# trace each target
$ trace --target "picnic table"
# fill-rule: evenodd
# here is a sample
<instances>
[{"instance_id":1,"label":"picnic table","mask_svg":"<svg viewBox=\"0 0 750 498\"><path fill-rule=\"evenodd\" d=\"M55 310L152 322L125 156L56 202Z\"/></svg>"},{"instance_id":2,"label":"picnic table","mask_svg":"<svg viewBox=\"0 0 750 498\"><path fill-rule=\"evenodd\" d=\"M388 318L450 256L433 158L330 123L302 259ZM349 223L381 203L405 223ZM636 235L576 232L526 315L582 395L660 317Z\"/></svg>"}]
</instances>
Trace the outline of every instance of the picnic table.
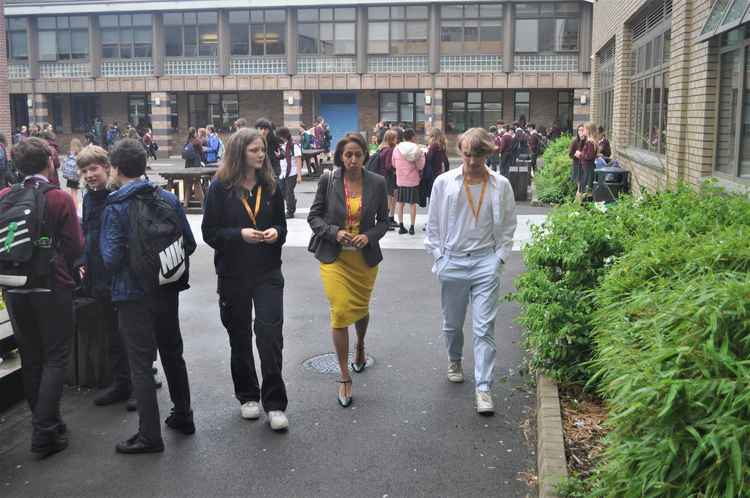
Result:
<instances>
[{"instance_id":1,"label":"picnic table","mask_svg":"<svg viewBox=\"0 0 750 498\"><path fill-rule=\"evenodd\" d=\"M179 167L160 169L156 172L167 181L167 189L173 191L178 198L182 203L186 210L195 210L190 208L190 199L193 185L198 182L205 193L207 184L215 174L218 169L215 165L207 167L195 167L191 168ZM196 211L202 212L202 205ZM183 184L182 191L180 191L180 182ZM203 182L204 179L209 181Z\"/></svg>"}]
</instances>

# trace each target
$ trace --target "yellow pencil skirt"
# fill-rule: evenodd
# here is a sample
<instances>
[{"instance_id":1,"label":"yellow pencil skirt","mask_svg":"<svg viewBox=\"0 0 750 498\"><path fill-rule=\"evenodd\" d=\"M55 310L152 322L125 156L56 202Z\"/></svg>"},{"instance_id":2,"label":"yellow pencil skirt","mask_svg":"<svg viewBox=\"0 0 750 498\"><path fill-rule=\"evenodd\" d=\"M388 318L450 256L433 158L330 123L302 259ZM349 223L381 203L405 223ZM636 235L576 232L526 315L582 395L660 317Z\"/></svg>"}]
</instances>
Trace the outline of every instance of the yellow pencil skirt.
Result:
<instances>
[{"instance_id":1,"label":"yellow pencil skirt","mask_svg":"<svg viewBox=\"0 0 750 498\"><path fill-rule=\"evenodd\" d=\"M332 328L346 328L368 315L370 299L378 272L378 266L369 267L365 261L361 251L342 251L335 262L328 264L320 263L320 273L326 295L330 304L330 319Z\"/></svg>"}]
</instances>

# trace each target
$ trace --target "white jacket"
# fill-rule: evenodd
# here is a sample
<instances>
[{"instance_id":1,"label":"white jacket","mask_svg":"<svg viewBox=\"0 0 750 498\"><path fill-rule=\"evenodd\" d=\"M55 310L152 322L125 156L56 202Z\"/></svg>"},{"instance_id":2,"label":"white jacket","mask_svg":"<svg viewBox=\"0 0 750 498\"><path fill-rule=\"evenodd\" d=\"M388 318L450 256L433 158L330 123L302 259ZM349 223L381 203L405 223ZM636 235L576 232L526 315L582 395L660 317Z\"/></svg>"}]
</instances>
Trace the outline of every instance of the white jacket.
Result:
<instances>
[{"instance_id":1,"label":"white jacket","mask_svg":"<svg viewBox=\"0 0 750 498\"><path fill-rule=\"evenodd\" d=\"M463 167L458 167L439 175L435 181L431 193L425 241L426 249L436 260L445 254L445 244L449 234L454 232L456 223L457 203L463 187ZM512 188L507 178L487 168L489 175L488 193L491 200L492 214L494 222L493 233L495 244L495 254L501 260L507 262L513 247L513 238L517 224L516 207Z\"/></svg>"}]
</instances>

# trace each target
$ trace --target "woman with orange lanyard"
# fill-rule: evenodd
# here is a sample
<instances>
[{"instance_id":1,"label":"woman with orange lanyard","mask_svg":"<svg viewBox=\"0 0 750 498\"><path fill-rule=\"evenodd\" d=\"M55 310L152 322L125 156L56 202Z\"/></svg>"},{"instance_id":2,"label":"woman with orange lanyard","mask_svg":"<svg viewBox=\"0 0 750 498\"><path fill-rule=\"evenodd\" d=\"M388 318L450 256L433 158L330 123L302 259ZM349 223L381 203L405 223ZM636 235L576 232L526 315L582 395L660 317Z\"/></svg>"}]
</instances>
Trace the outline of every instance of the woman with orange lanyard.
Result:
<instances>
[{"instance_id":1,"label":"woman with orange lanyard","mask_svg":"<svg viewBox=\"0 0 750 498\"><path fill-rule=\"evenodd\" d=\"M382 256L378 242L388 230L388 205L385 179L380 175L367 171L363 167L368 158L368 146L360 134L349 133L337 144L334 155L335 170L322 176L318 186L315 198L309 212L308 220L317 241L314 247L316 257L320 262L320 272L325 292L330 304L330 316L333 338L341 374L339 382L338 401L343 408L352 404L352 384L348 362L349 346L348 327L354 323L357 336L356 354L351 365L353 370L358 373L363 371L366 365L364 342L369 322L369 304Z\"/></svg>"},{"instance_id":2,"label":"woman with orange lanyard","mask_svg":"<svg viewBox=\"0 0 750 498\"><path fill-rule=\"evenodd\" d=\"M275 179L263 137L257 129L243 128L232 135L226 143L224 160L211 184L205 201L202 234L206 243L215 249L214 261L218 278L218 290L221 321L228 331L231 349L231 370L236 396L241 405L240 414L244 419L258 419L260 415L260 400L273 430L283 430L289 426L286 415L287 397L282 374L282 335L284 278L281 271L281 252L287 232L283 197ZM262 374L262 388L258 384L251 339L254 330ZM253 308L255 317L253 327Z\"/></svg>"}]
</instances>

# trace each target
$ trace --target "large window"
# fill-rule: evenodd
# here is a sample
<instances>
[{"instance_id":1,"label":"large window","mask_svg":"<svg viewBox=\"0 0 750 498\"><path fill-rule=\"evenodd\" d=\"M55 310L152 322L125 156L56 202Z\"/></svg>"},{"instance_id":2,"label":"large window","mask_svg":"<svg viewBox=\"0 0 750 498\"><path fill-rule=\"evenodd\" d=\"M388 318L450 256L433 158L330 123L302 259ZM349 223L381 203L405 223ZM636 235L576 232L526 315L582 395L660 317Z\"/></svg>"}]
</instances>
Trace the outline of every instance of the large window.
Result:
<instances>
[{"instance_id":1,"label":"large window","mask_svg":"<svg viewBox=\"0 0 750 498\"><path fill-rule=\"evenodd\" d=\"M441 7L441 25L440 29L441 55L467 55L486 54L501 55L503 50L503 6L499 4L467 4L465 5L445 5Z\"/></svg>"},{"instance_id":2,"label":"large window","mask_svg":"<svg viewBox=\"0 0 750 498\"><path fill-rule=\"evenodd\" d=\"M21 126L28 126L30 122L29 117L27 95L25 94L14 94L10 96L11 113L14 129L20 129Z\"/></svg>"},{"instance_id":3,"label":"large window","mask_svg":"<svg viewBox=\"0 0 750 498\"><path fill-rule=\"evenodd\" d=\"M487 129L498 121L502 120L503 112L503 91L447 91L446 96L446 110L445 127L447 132L461 133L472 127L482 127Z\"/></svg>"},{"instance_id":4,"label":"large window","mask_svg":"<svg viewBox=\"0 0 750 498\"><path fill-rule=\"evenodd\" d=\"M514 94L513 109L514 121L527 122L530 115L530 91L515 91Z\"/></svg>"},{"instance_id":5,"label":"large window","mask_svg":"<svg viewBox=\"0 0 750 498\"><path fill-rule=\"evenodd\" d=\"M49 96L48 100L49 114L49 122L53 125L55 133L64 133L63 124L63 117L64 99L68 96L59 94L54 94Z\"/></svg>"},{"instance_id":6,"label":"large window","mask_svg":"<svg viewBox=\"0 0 750 498\"><path fill-rule=\"evenodd\" d=\"M580 13L579 4L572 2L563 2L559 3L524 3L516 4L515 41L515 53L536 53L577 52L579 48Z\"/></svg>"},{"instance_id":7,"label":"large window","mask_svg":"<svg viewBox=\"0 0 750 498\"><path fill-rule=\"evenodd\" d=\"M89 52L88 27L88 18L84 16L59 16L55 17L41 17L37 18L38 27L39 61L50 61L80 59L87 59Z\"/></svg>"},{"instance_id":8,"label":"large window","mask_svg":"<svg viewBox=\"0 0 750 498\"><path fill-rule=\"evenodd\" d=\"M212 93L210 94L191 94L188 96L189 112L189 125L198 128L211 124L218 130L228 131L239 117L239 100L237 94L224 94Z\"/></svg>"},{"instance_id":9,"label":"large window","mask_svg":"<svg viewBox=\"0 0 750 498\"><path fill-rule=\"evenodd\" d=\"M229 13L231 40L231 55L254 55L258 56L273 55L285 55L286 23L286 12L282 9L268 10L234 11Z\"/></svg>"},{"instance_id":10,"label":"large window","mask_svg":"<svg viewBox=\"0 0 750 498\"><path fill-rule=\"evenodd\" d=\"M411 128L420 133L424 133L425 127L424 100L424 92L385 92L379 94L379 120L395 123L404 123L407 128Z\"/></svg>"},{"instance_id":11,"label":"large window","mask_svg":"<svg viewBox=\"0 0 750 498\"><path fill-rule=\"evenodd\" d=\"M99 17L99 24L101 28L102 42L102 56L106 59L150 58L152 54L152 22L150 14L122 15L103 15Z\"/></svg>"},{"instance_id":12,"label":"large window","mask_svg":"<svg viewBox=\"0 0 750 498\"><path fill-rule=\"evenodd\" d=\"M671 52L671 18L663 8L663 0L658 0L645 8L631 23L633 38L632 50L635 61L635 69L631 81L631 136L629 141L632 146L659 154L665 154L666 148L668 85L668 69Z\"/></svg>"},{"instance_id":13,"label":"large window","mask_svg":"<svg viewBox=\"0 0 750 498\"><path fill-rule=\"evenodd\" d=\"M144 94L139 94L135 95L128 95L128 122L139 129L151 127L151 109L148 95Z\"/></svg>"},{"instance_id":14,"label":"large window","mask_svg":"<svg viewBox=\"0 0 750 498\"><path fill-rule=\"evenodd\" d=\"M613 118L614 89L615 45L613 40L604 47L597 55L598 90L599 98L599 113L600 125L604 127L607 133L611 133Z\"/></svg>"},{"instance_id":15,"label":"large window","mask_svg":"<svg viewBox=\"0 0 750 498\"><path fill-rule=\"evenodd\" d=\"M95 117L101 115L100 97L96 95L75 94L71 96L71 111L72 127L74 132L86 132L90 130L93 124Z\"/></svg>"},{"instance_id":16,"label":"large window","mask_svg":"<svg viewBox=\"0 0 750 498\"><path fill-rule=\"evenodd\" d=\"M380 6L368 8L368 54L396 55L403 54L428 54L428 22L429 14L427 6Z\"/></svg>"},{"instance_id":17,"label":"large window","mask_svg":"<svg viewBox=\"0 0 750 498\"><path fill-rule=\"evenodd\" d=\"M7 54L9 59L17 61L24 61L28 60L27 18L7 18Z\"/></svg>"},{"instance_id":18,"label":"large window","mask_svg":"<svg viewBox=\"0 0 750 498\"><path fill-rule=\"evenodd\" d=\"M750 179L750 36L750 29L742 27L722 35L718 88L718 102L715 171L728 177Z\"/></svg>"},{"instance_id":19,"label":"large window","mask_svg":"<svg viewBox=\"0 0 750 498\"><path fill-rule=\"evenodd\" d=\"M315 8L313 9L298 9L298 50L300 54L335 55L356 55L356 8Z\"/></svg>"},{"instance_id":20,"label":"large window","mask_svg":"<svg viewBox=\"0 0 750 498\"><path fill-rule=\"evenodd\" d=\"M574 95L573 91L566 90L564 91L558 91L557 106L557 117L556 119L561 129L567 131L572 130L573 126Z\"/></svg>"},{"instance_id":21,"label":"large window","mask_svg":"<svg viewBox=\"0 0 750 498\"><path fill-rule=\"evenodd\" d=\"M217 53L218 36L217 31L217 12L189 12L187 13L170 13L164 14L164 20L166 40L166 56L171 57L214 57Z\"/></svg>"}]
</instances>

